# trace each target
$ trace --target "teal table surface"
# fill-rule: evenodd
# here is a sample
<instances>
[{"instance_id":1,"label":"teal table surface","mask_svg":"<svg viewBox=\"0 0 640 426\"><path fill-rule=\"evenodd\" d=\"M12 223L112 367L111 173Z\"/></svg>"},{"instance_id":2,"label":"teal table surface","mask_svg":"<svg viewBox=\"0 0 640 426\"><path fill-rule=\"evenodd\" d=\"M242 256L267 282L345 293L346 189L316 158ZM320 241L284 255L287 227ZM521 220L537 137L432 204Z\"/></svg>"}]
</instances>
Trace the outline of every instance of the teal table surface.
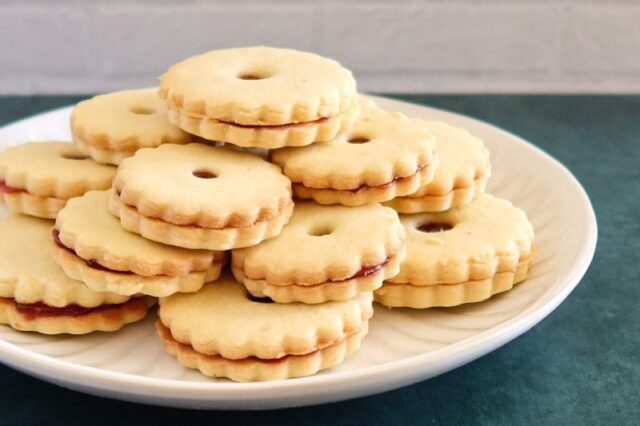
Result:
<instances>
[{"instance_id":1,"label":"teal table surface","mask_svg":"<svg viewBox=\"0 0 640 426\"><path fill-rule=\"evenodd\" d=\"M594 205L599 225L599 241L594 261L583 280L565 302L545 320L521 337L479 360L425 382L379 395L326 405L262 412L200 412L140 405L89 396L40 381L0 365L0 424L18 425L35 424L95 425L132 424L245 424L421 424L640 424L640 188L640 96L484 95L403 95L396 98L459 112L490 122L521 136L542 148L565 164L583 184ZM78 101L80 97L48 96L44 97L0 97L0 123L6 123L45 110Z\"/></svg>"}]
</instances>

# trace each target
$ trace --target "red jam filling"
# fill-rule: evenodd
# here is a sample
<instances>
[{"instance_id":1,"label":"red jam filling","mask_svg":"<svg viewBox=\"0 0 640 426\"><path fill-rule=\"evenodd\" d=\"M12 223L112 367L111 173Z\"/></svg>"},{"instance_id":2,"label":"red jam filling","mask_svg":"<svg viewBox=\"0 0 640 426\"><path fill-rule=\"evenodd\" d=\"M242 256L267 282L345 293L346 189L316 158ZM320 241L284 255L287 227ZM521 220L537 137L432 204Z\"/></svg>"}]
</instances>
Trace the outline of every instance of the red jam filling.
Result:
<instances>
[{"instance_id":1,"label":"red jam filling","mask_svg":"<svg viewBox=\"0 0 640 426\"><path fill-rule=\"evenodd\" d=\"M124 271L119 271L110 269L98 263L97 260L91 259L87 260L80 258L74 250L64 245L61 241L59 235L59 230L54 228L52 231L52 238L56 245L61 248L66 250L80 259L82 259L90 268L99 270L107 272L123 274L132 274L132 272Z\"/></svg>"},{"instance_id":2,"label":"red jam filling","mask_svg":"<svg viewBox=\"0 0 640 426\"><path fill-rule=\"evenodd\" d=\"M0 192L7 193L14 193L27 192L25 189L13 187L6 184L5 180L0 180Z\"/></svg>"},{"instance_id":3,"label":"red jam filling","mask_svg":"<svg viewBox=\"0 0 640 426\"><path fill-rule=\"evenodd\" d=\"M352 279L365 277L374 274L378 272L391 260L388 256L382 263L375 265L367 265L362 267L358 272L350 277L343 280L332 281L330 282L335 282L346 281Z\"/></svg>"},{"instance_id":4,"label":"red jam filling","mask_svg":"<svg viewBox=\"0 0 640 426\"><path fill-rule=\"evenodd\" d=\"M221 123L241 128L256 129L271 129L276 130L285 129L293 127L306 125L311 124L320 124L327 121L329 117L323 117L316 120L305 122L291 123L276 125L249 125L226 121L218 120Z\"/></svg>"},{"instance_id":5,"label":"red jam filling","mask_svg":"<svg viewBox=\"0 0 640 426\"><path fill-rule=\"evenodd\" d=\"M18 312L19 312L28 319L31 320L41 317L56 317L63 316L76 317L98 312L102 312L129 306L134 309L142 306L146 306L144 297L130 299L126 302L118 304L106 304L94 307L85 307L75 304L70 304L63 307L54 307L41 302L33 303L20 303L10 298L4 298L4 300L14 303Z\"/></svg>"},{"instance_id":6,"label":"red jam filling","mask_svg":"<svg viewBox=\"0 0 640 426\"><path fill-rule=\"evenodd\" d=\"M354 189L340 190L333 188L316 188L308 187L300 183L294 182L294 185L298 185L310 189L318 190L327 189L331 189L341 191L346 191L354 193L361 191L373 189L387 189L393 185L412 178L421 171L429 165L427 164L418 167L413 175L402 177L396 177L390 181L386 183L379 185L371 185L365 184L361 185Z\"/></svg>"}]
</instances>

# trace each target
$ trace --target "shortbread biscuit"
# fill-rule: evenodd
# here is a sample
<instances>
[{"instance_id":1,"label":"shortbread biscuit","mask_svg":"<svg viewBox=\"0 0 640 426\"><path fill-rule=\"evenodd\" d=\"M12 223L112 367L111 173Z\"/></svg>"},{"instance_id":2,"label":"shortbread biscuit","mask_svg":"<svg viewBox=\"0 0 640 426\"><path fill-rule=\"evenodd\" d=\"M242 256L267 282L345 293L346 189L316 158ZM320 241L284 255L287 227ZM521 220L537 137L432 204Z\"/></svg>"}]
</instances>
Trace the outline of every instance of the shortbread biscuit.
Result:
<instances>
[{"instance_id":1,"label":"shortbread biscuit","mask_svg":"<svg viewBox=\"0 0 640 426\"><path fill-rule=\"evenodd\" d=\"M497 293L508 290L525 278L533 255L534 231L524 212L506 201L487 194L482 194L469 204L443 212L408 215L401 215L401 220L405 227L407 236L407 256L401 265L399 274L385 281L384 286L375 292L376 302L391 307L426 308L436 306L451 306L484 300Z\"/></svg>"},{"instance_id":2,"label":"shortbread biscuit","mask_svg":"<svg viewBox=\"0 0 640 426\"><path fill-rule=\"evenodd\" d=\"M77 104L71 115L71 129L74 142L79 150L90 156L97 162L118 165L126 158L132 156L138 149L154 147L167 143L182 144L189 143L192 139L191 135L169 123L166 104L158 97L156 88L148 88L110 93L93 97Z\"/></svg>"},{"instance_id":3,"label":"shortbread biscuit","mask_svg":"<svg viewBox=\"0 0 640 426\"><path fill-rule=\"evenodd\" d=\"M107 292L98 292L90 289L81 282L68 278L54 261L50 240L50 232L53 222L21 215L12 215L0 221L0 279L0 322L22 331L34 331L47 334L83 334L95 331L114 331L126 324L142 319L148 310L156 301L152 297L132 298Z\"/></svg>"},{"instance_id":4,"label":"shortbread biscuit","mask_svg":"<svg viewBox=\"0 0 640 426\"><path fill-rule=\"evenodd\" d=\"M276 148L286 146L301 146L332 139L339 133L349 129L358 116L359 110L356 93L356 83L351 72L334 61L311 53L268 47L246 47L213 51L192 57L169 68L160 78L160 95L168 104L170 121L188 132L210 140L226 142L245 147Z\"/></svg>"},{"instance_id":5,"label":"shortbread biscuit","mask_svg":"<svg viewBox=\"0 0 640 426\"><path fill-rule=\"evenodd\" d=\"M59 210L63 208L68 199L79 196L90 190L108 189L117 170L113 167L94 163L88 156L79 152L70 142L54 142L31 142L12 147L0 153L0 199L13 211L44 218L54 218Z\"/></svg>"},{"instance_id":6,"label":"shortbread biscuit","mask_svg":"<svg viewBox=\"0 0 640 426\"><path fill-rule=\"evenodd\" d=\"M311 198L321 204L339 204L354 206L375 202L381 202L412 193L432 180L437 164L434 139L422 121L412 120L400 113L390 113L379 109L367 102L363 102L361 116L350 133L338 137L331 141L302 148L283 148L270 152L272 162L281 166L284 173L292 180L294 195L299 198Z\"/></svg>"},{"instance_id":7,"label":"shortbread biscuit","mask_svg":"<svg viewBox=\"0 0 640 426\"><path fill-rule=\"evenodd\" d=\"M368 321L373 314L371 292L364 292L347 301L308 305L298 303L286 304L267 303L263 300L251 298L242 285L238 283L228 274L224 274L218 281L205 285L199 292L178 294L160 299L158 330L165 344L167 351L177 355L180 362L191 368L197 368L206 375L229 378L238 381L275 380L314 374L320 370L339 364L345 356L356 349L367 330Z\"/></svg>"},{"instance_id":8,"label":"shortbread biscuit","mask_svg":"<svg viewBox=\"0 0 640 426\"><path fill-rule=\"evenodd\" d=\"M66 207L59 213L52 234L55 256L57 262L69 277L83 282L92 289L98 291L107 291L128 296L136 294L142 294L159 297L170 295L177 292L191 292L199 290L204 284L218 278L224 263L225 253L205 250L191 250L161 244L144 238L137 234L126 231L120 225L119 220L108 212L108 201L111 191L91 191L81 197L70 200Z\"/></svg>"},{"instance_id":9,"label":"shortbread biscuit","mask_svg":"<svg viewBox=\"0 0 640 426\"><path fill-rule=\"evenodd\" d=\"M135 156L125 160L119 168L113 185L115 190L109 204L110 211L120 218L123 227L148 239L185 248L219 250L250 246L277 235L289 219L293 206L291 195L290 182L280 171L278 167L253 154L239 151L229 147L215 147L202 144L174 145L169 144L153 149L144 149L137 152Z\"/></svg>"},{"instance_id":10,"label":"shortbread biscuit","mask_svg":"<svg viewBox=\"0 0 640 426\"><path fill-rule=\"evenodd\" d=\"M414 194L398 197L384 204L402 213L438 212L443 211L469 203L479 194L484 192L490 173L490 156L482 141L465 130L442 122L434 121L425 122L435 139L439 162L432 181L419 189Z\"/></svg>"},{"instance_id":11,"label":"shortbread biscuit","mask_svg":"<svg viewBox=\"0 0 640 426\"><path fill-rule=\"evenodd\" d=\"M380 287L384 279L394 276L398 273L400 263L405 257L404 243L405 231L395 211L375 204L352 208L341 206L322 206L309 202L297 203L290 221L281 234L256 246L234 250L232 254L232 269L235 277L256 297L268 297L279 303L301 302L309 304L346 300L366 291L372 291Z\"/></svg>"}]
</instances>

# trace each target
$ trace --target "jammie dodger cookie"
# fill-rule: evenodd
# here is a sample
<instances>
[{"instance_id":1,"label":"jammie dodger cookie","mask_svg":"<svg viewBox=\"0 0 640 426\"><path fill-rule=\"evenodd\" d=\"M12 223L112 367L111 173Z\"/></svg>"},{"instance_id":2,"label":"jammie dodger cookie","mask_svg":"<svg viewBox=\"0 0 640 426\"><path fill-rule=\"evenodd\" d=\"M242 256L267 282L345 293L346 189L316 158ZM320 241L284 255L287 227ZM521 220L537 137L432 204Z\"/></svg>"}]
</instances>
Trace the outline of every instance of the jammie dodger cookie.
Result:
<instances>
[{"instance_id":1,"label":"jammie dodger cookie","mask_svg":"<svg viewBox=\"0 0 640 426\"><path fill-rule=\"evenodd\" d=\"M388 201L396 197L413 193L421 186L431 181L437 164L434 139L423 122L409 119L400 113L390 113L377 108L367 102L363 102L362 115L350 133L339 136L331 141L302 148L284 148L271 152L271 160L282 167L284 172L292 181L294 195L299 198L311 198L321 204L341 204L349 206L363 205L367 203Z\"/></svg>"},{"instance_id":2,"label":"jammie dodger cookie","mask_svg":"<svg viewBox=\"0 0 640 426\"><path fill-rule=\"evenodd\" d=\"M234 250L232 268L235 276L255 297L268 297L279 303L301 302L311 304L351 299L359 293L374 290L380 287L384 279L394 276L398 273L400 263L404 258L404 230L395 211L376 204L353 208L342 206L322 206L309 202L296 203L293 215L281 234L256 246Z\"/></svg>"},{"instance_id":3,"label":"jammie dodger cookie","mask_svg":"<svg viewBox=\"0 0 640 426\"><path fill-rule=\"evenodd\" d=\"M482 194L469 204L440 213L427 213L401 216L407 235L407 256L401 265L399 274L385 281L384 286L375 292L375 301L389 307L428 308L438 306L451 306L484 300L495 294L509 290L516 284L525 279L533 254L534 232L524 212L507 201L486 194Z\"/></svg>"},{"instance_id":4,"label":"jammie dodger cookie","mask_svg":"<svg viewBox=\"0 0 640 426\"><path fill-rule=\"evenodd\" d=\"M216 252L205 250L191 250L166 245L146 239L121 227L119 220L108 212L108 199L111 191L91 191L81 197L70 200L66 207L59 213L52 234L54 245L55 259L69 277L83 282L92 289L98 291L107 291L128 296L142 294L159 297L170 295L177 292L191 292L199 290L205 283L218 279L224 262L224 252Z\"/></svg>"},{"instance_id":5,"label":"jammie dodger cookie","mask_svg":"<svg viewBox=\"0 0 640 426\"><path fill-rule=\"evenodd\" d=\"M286 146L302 146L333 139L336 135L349 129L359 114L359 106L356 94L356 83L351 72L334 61L311 53L268 47L246 47L213 51L192 57L169 68L160 78L160 96L167 101L170 122L190 133L209 140L226 142L245 147L276 148Z\"/></svg>"},{"instance_id":6,"label":"jammie dodger cookie","mask_svg":"<svg viewBox=\"0 0 640 426\"><path fill-rule=\"evenodd\" d=\"M253 154L238 151L229 147L214 147L202 144L174 145L170 144L153 149L142 149L134 156L123 161L114 180L114 191L109 204L110 211L120 218L123 227L148 239L184 248L219 250L250 246L277 235L288 221L293 209L291 197L290 182L280 171L278 167Z\"/></svg>"},{"instance_id":7,"label":"jammie dodger cookie","mask_svg":"<svg viewBox=\"0 0 640 426\"><path fill-rule=\"evenodd\" d=\"M0 153L0 199L13 211L44 218L54 218L59 210L63 208L68 199L79 196L90 190L108 189L116 172L114 167L95 163L87 156L81 153L70 142L55 142L32 142L14 146Z\"/></svg>"},{"instance_id":8,"label":"jammie dodger cookie","mask_svg":"<svg viewBox=\"0 0 640 426\"><path fill-rule=\"evenodd\" d=\"M107 292L98 292L90 289L81 282L68 278L54 261L50 240L50 233L53 222L21 215L12 215L0 221L0 310L0 322L22 331L33 331L46 334L83 334L95 331L114 331L126 324L140 320L145 316L149 308L155 303L155 299L148 297L138 297L132 298Z\"/></svg>"},{"instance_id":9,"label":"jammie dodger cookie","mask_svg":"<svg viewBox=\"0 0 640 426\"><path fill-rule=\"evenodd\" d=\"M255 381L276 380L311 375L341 363L345 357L359 348L362 339L367 333L368 321L373 314L371 292L362 293L347 301L308 305L298 303L286 304L267 303L263 300L251 298L243 286L235 281L229 274L224 274L218 281L205 285L199 292L178 294L160 299L159 320L156 324L166 351L176 356L179 362L189 368L199 369L203 374L213 377L226 377L236 381Z\"/></svg>"},{"instance_id":10,"label":"jammie dodger cookie","mask_svg":"<svg viewBox=\"0 0 640 426\"><path fill-rule=\"evenodd\" d=\"M433 180L419 189L414 194L398 197L384 204L402 213L436 212L446 210L469 203L479 194L484 192L490 173L490 165L489 152L479 138L473 136L466 130L452 126L442 122L428 121L426 125L435 138L439 162Z\"/></svg>"},{"instance_id":11,"label":"jammie dodger cookie","mask_svg":"<svg viewBox=\"0 0 640 426\"><path fill-rule=\"evenodd\" d=\"M191 141L191 135L170 124L167 118L167 108L164 102L158 97L156 88L143 89L115 92L97 96L77 104L72 113L71 120L71 129L74 142L80 150L93 158L96 162L119 165L125 157L132 156L138 149L158 146L165 143L185 144Z\"/></svg>"}]
</instances>

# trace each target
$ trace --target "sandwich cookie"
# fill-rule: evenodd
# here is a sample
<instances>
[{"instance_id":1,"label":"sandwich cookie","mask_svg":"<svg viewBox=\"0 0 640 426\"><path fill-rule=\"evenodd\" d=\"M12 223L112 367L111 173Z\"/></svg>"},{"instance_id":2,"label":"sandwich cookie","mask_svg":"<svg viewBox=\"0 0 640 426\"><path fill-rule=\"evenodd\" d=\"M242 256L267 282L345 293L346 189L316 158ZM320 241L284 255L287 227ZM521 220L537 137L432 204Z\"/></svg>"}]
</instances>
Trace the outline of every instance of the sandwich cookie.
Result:
<instances>
[{"instance_id":1,"label":"sandwich cookie","mask_svg":"<svg viewBox=\"0 0 640 426\"><path fill-rule=\"evenodd\" d=\"M169 111L169 121L190 133L212 141L221 141L244 147L275 148L286 146L302 146L333 139L337 134L347 131L358 117L360 109L356 94L356 83L351 72L332 60L311 53L268 47L246 47L213 51L187 59L169 68L160 78L160 96L166 101Z\"/></svg>"},{"instance_id":2,"label":"sandwich cookie","mask_svg":"<svg viewBox=\"0 0 640 426\"><path fill-rule=\"evenodd\" d=\"M84 334L96 331L116 331L126 324L141 320L155 302L154 298L144 296L132 298L107 292L98 292L90 289L81 282L68 278L54 261L50 240L50 233L53 222L46 220L15 214L0 220L0 304L0 322L21 331L33 331L45 334Z\"/></svg>"},{"instance_id":3,"label":"sandwich cookie","mask_svg":"<svg viewBox=\"0 0 640 426\"><path fill-rule=\"evenodd\" d=\"M496 294L509 290L516 284L525 279L534 253L534 231L524 212L507 201L488 194L481 194L472 203L440 213L427 213L401 216L407 235L407 256L401 265L399 274L385 281L384 286L375 292L375 301L389 307L427 308L438 306L446 307L485 300Z\"/></svg>"},{"instance_id":4,"label":"sandwich cookie","mask_svg":"<svg viewBox=\"0 0 640 426\"><path fill-rule=\"evenodd\" d=\"M121 227L119 220L108 212L109 191L90 191L83 196L71 200L58 216L52 234L54 246L55 259L69 277L83 282L90 288L96 291L107 291L127 296L142 294L158 297L167 296L177 292L191 292L199 290L204 284L218 278L225 260L225 253L206 250L192 250L161 244L144 238Z\"/></svg>"},{"instance_id":5,"label":"sandwich cookie","mask_svg":"<svg viewBox=\"0 0 640 426\"><path fill-rule=\"evenodd\" d=\"M90 190L108 189L116 172L116 168L95 163L91 158L80 152L70 142L30 142L12 147L0 153L0 199L12 211L43 218L54 218L60 209L64 207L68 199L80 196Z\"/></svg>"},{"instance_id":6,"label":"sandwich cookie","mask_svg":"<svg viewBox=\"0 0 640 426\"><path fill-rule=\"evenodd\" d=\"M382 285L383 280L396 275L405 256L404 244L405 232L395 211L375 204L353 208L342 206L322 206L309 202L296 203L292 217L281 234L256 246L234 250L232 254L232 268L234 276L256 297L267 297L279 303L301 302L311 304L347 300L362 292L373 291Z\"/></svg>"},{"instance_id":7,"label":"sandwich cookie","mask_svg":"<svg viewBox=\"0 0 640 426\"><path fill-rule=\"evenodd\" d=\"M230 147L215 147L203 144L174 145L169 144L153 149L142 149L122 163L113 184L114 190L109 203L110 212L120 218L123 227L148 239L175 246L193 249L223 250L254 245L266 239L276 236L288 221L293 209L290 182L280 171L278 167L253 154L239 151Z\"/></svg>"},{"instance_id":8,"label":"sandwich cookie","mask_svg":"<svg viewBox=\"0 0 640 426\"><path fill-rule=\"evenodd\" d=\"M319 371L340 364L345 357L357 350L368 329L368 321L373 314L371 292L360 293L350 300L311 305L297 303L285 304L267 303L263 300L250 297L245 288L228 274L224 274L218 281L205 285L199 292L178 294L160 299L159 320L156 325L166 351L176 356L179 362L189 368L194 368L211 377L226 377L236 381L255 381L278 380L315 374Z\"/></svg>"}]
</instances>

